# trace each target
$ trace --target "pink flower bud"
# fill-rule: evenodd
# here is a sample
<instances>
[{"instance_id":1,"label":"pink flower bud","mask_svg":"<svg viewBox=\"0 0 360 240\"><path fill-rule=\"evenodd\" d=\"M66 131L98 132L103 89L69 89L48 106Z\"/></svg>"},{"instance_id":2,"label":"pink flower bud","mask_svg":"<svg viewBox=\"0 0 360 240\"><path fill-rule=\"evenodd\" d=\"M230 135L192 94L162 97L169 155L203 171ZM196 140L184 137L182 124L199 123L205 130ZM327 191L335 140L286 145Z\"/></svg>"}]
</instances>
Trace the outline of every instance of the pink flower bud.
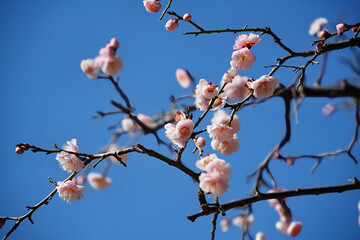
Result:
<instances>
[{"instance_id":1,"label":"pink flower bud","mask_svg":"<svg viewBox=\"0 0 360 240\"><path fill-rule=\"evenodd\" d=\"M188 88L192 82L193 80L189 72L183 69L178 68L176 71L175 76L176 74L176 78L180 86L184 88Z\"/></svg>"},{"instance_id":2,"label":"pink flower bud","mask_svg":"<svg viewBox=\"0 0 360 240\"><path fill-rule=\"evenodd\" d=\"M119 42L116 38L112 38L110 41L110 43L108 45L109 47L115 49L116 50L119 46Z\"/></svg>"},{"instance_id":3,"label":"pink flower bud","mask_svg":"<svg viewBox=\"0 0 360 240\"><path fill-rule=\"evenodd\" d=\"M287 234L287 231L289 224L285 222L279 221L277 221L275 226L277 230L278 230L284 234Z\"/></svg>"},{"instance_id":4,"label":"pink flower bud","mask_svg":"<svg viewBox=\"0 0 360 240\"><path fill-rule=\"evenodd\" d=\"M317 37L320 39L325 38L325 39L329 37L330 35L330 34L327 30L323 29L325 30L320 30L322 31L318 32Z\"/></svg>"},{"instance_id":5,"label":"pink flower bud","mask_svg":"<svg viewBox=\"0 0 360 240\"><path fill-rule=\"evenodd\" d=\"M192 21L191 20L192 16L188 13L187 13L183 16L183 20L186 22Z\"/></svg>"},{"instance_id":6,"label":"pink flower bud","mask_svg":"<svg viewBox=\"0 0 360 240\"><path fill-rule=\"evenodd\" d=\"M293 237L297 236L300 232L302 228L302 223L300 222L292 222L287 229L287 234Z\"/></svg>"},{"instance_id":7,"label":"pink flower bud","mask_svg":"<svg viewBox=\"0 0 360 240\"><path fill-rule=\"evenodd\" d=\"M256 235L255 240L266 240L266 237L264 233L262 232L258 232Z\"/></svg>"},{"instance_id":8,"label":"pink flower bud","mask_svg":"<svg viewBox=\"0 0 360 240\"><path fill-rule=\"evenodd\" d=\"M172 18L168 20L165 26L165 28L169 31L173 31L177 29L179 25L178 20L177 18Z\"/></svg>"},{"instance_id":9,"label":"pink flower bud","mask_svg":"<svg viewBox=\"0 0 360 240\"><path fill-rule=\"evenodd\" d=\"M159 1L157 0L144 0L143 3L146 10L147 11L153 13L157 12L161 9L161 5Z\"/></svg>"},{"instance_id":10,"label":"pink flower bud","mask_svg":"<svg viewBox=\"0 0 360 240\"><path fill-rule=\"evenodd\" d=\"M286 159L286 163L289 165L293 165L294 163L294 158L292 157L287 157Z\"/></svg>"},{"instance_id":11,"label":"pink flower bud","mask_svg":"<svg viewBox=\"0 0 360 240\"><path fill-rule=\"evenodd\" d=\"M341 23L336 25L337 33L338 36L342 36L343 34L344 29L348 27L348 25L344 23Z\"/></svg>"},{"instance_id":12,"label":"pink flower bud","mask_svg":"<svg viewBox=\"0 0 360 240\"><path fill-rule=\"evenodd\" d=\"M22 147L17 147L15 150L16 153L19 154L23 154L25 151L26 150Z\"/></svg>"},{"instance_id":13,"label":"pink flower bud","mask_svg":"<svg viewBox=\"0 0 360 240\"><path fill-rule=\"evenodd\" d=\"M197 138L196 142L197 140L197 145L200 147L202 147L206 145L206 139L204 137L201 137Z\"/></svg>"}]
</instances>

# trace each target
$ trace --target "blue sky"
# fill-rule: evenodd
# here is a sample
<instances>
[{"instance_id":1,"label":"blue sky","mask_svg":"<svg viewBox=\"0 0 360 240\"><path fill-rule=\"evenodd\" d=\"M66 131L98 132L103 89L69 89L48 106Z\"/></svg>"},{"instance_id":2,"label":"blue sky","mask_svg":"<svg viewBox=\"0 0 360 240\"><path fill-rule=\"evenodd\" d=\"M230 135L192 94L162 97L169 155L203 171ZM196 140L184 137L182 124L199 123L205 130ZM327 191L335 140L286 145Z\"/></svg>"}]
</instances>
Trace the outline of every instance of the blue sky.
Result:
<instances>
[{"instance_id":1,"label":"blue sky","mask_svg":"<svg viewBox=\"0 0 360 240\"><path fill-rule=\"evenodd\" d=\"M25 142L51 149L53 141L60 146L68 140L76 137L81 152L95 153L106 144L112 133L106 128L122 119L122 115L111 116L102 120L90 118L99 110L114 110L109 100L122 101L109 82L102 80L89 80L80 70L80 60L95 57L100 49L113 37L119 38L120 46L117 53L124 60L124 69L119 74L121 86L130 99L137 113L144 113L151 116L170 107L169 95L179 96L191 92L180 87L175 80L175 69L180 68L188 69L197 81L202 78L218 83L229 66L235 35L229 33L183 37L182 33L196 29L182 21L175 32L167 32L164 28L168 15L159 23L159 14L146 13L141 1L0 1L0 48L1 54L0 109L2 113L0 145L2 156L0 163L0 216L19 216L26 213L25 206L37 203L53 189L47 177L61 182L68 174L60 169L54 155L26 153L20 156L14 153L16 143ZM128 167L112 166L109 173L114 183L102 193L86 185L85 197L78 202L68 204L56 196L48 206L44 206L33 215L35 225L25 220L10 239L153 239L210 239L211 217L201 217L193 224L185 217L199 211L196 184L180 172L155 159L131 153ZM206 29L214 29L269 26L290 47L296 51L310 50L313 37L308 35L309 24L317 17L329 18L328 26L332 32L339 16L348 24L359 23L359 1L287 1L173 1L171 9L181 15L187 12L191 13L195 22ZM241 110L239 115L242 128L239 132L240 150L232 156L223 158L231 164L233 170L228 191L219 201L224 202L248 196L254 181L245 182L247 175L251 173L283 136L283 105L280 99L273 99L264 104ZM289 199L288 204L292 210L294 219L303 222L303 231L296 239L358 239L360 235L356 206L360 198L359 190L340 194L301 197ZM299 112L300 125L296 126L292 118L293 129L291 142L282 150L284 154L320 153L346 147L352 138L354 125L354 111L340 109L327 118L321 114L321 108L329 102L338 104L347 99L306 99ZM355 175L360 179L359 168L345 154L333 158L326 158L314 175L309 173L314 160L304 159L291 166L274 160L270 166L279 185L287 189L343 184ZM270 37L262 35L262 41L251 50L258 58L250 70L241 74L256 78L269 72L264 66L274 64L275 58L285 56L285 52L272 42ZM271 239L290 239L273 228L279 216L266 202L254 204L255 223L249 231L253 234L261 230ZM350 50L331 53L323 84L331 85L353 75L349 67L341 64L341 57L351 57ZM167 149L158 147L152 135L139 138L138 142L169 156ZM217 230L217 240L240 239L241 230L233 227L226 233ZM283 69L274 75L285 85L290 84L294 76L290 69ZM184 156L184 163L194 170L197 157L188 150ZM307 81L311 84L321 68L316 64L308 69ZM10 221L0 231L2 237L11 228ZM360 158L359 143L354 146L353 154ZM119 139L118 145L124 145L129 138L125 136ZM236 210L227 212L231 218L240 212ZM102 163L94 172L101 172ZM205 152L212 153L211 147L207 147ZM300 65L304 61L293 61ZM167 2L161 1L164 8Z\"/></svg>"}]
</instances>

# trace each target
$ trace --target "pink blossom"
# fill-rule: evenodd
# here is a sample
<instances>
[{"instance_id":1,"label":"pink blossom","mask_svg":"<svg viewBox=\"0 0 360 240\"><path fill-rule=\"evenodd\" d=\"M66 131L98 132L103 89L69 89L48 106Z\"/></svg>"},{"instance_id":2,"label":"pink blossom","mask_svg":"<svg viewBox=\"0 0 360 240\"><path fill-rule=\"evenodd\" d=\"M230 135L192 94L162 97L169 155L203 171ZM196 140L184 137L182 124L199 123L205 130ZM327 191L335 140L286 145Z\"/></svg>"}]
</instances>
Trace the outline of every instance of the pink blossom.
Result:
<instances>
[{"instance_id":1,"label":"pink blossom","mask_svg":"<svg viewBox=\"0 0 360 240\"><path fill-rule=\"evenodd\" d=\"M165 26L165 28L169 31L173 31L177 29L179 25L178 20L177 18L172 18L168 20Z\"/></svg>"},{"instance_id":2,"label":"pink blossom","mask_svg":"<svg viewBox=\"0 0 360 240\"><path fill-rule=\"evenodd\" d=\"M195 92L195 106L201 110L205 110L209 106L211 99L218 95L218 87L217 85L213 85L211 81L208 83L205 79L201 79L196 87ZM215 101L213 105L212 110L213 110L221 108L225 105L226 101L226 97L222 96L219 96Z\"/></svg>"},{"instance_id":3,"label":"pink blossom","mask_svg":"<svg viewBox=\"0 0 360 240\"><path fill-rule=\"evenodd\" d=\"M127 132L136 132L134 131L138 130L138 126L132 119L128 118L123 118L121 123L122 125L122 129Z\"/></svg>"},{"instance_id":4,"label":"pink blossom","mask_svg":"<svg viewBox=\"0 0 360 240\"><path fill-rule=\"evenodd\" d=\"M107 151L110 152L118 152L122 150L123 148L121 147L116 144L110 144ZM123 162L127 162L128 160L128 155L126 154L118 154L118 156ZM114 156L110 156L109 158L112 162L116 164L120 164L119 160L117 160Z\"/></svg>"},{"instance_id":5,"label":"pink blossom","mask_svg":"<svg viewBox=\"0 0 360 240\"><path fill-rule=\"evenodd\" d=\"M144 0L143 3L147 12L149 12L153 13L157 12L161 9L161 5L159 1L157 0Z\"/></svg>"},{"instance_id":6,"label":"pink blossom","mask_svg":"<svg viewBox=\"0 0 360 240\"><path fill-rule=\"evenodd\" d=\"M119 42L116 38L112 38L108 44L107 43L107 47L114 49L115 52L116 50L119 46Z\"/></svg>"},{"instance_id":7,"label":"pink blossom","mask_svg":"<svg viewBox=\"0 0 360 240\"><path fill-rule=\"evenodd\" d=\"M219 91L218 90L218 85L213 85L212 81L211 83L210 81L207 85L202 87L202 91L201 94L206 98L211 99L218 95Z\"/></svg>"},{"instance_id":8,"label":"pink blossom","mask_svg":"<svg viewBox=\"0 0 360 240\"><path fill-rule=\"evenodd\" d=\"M21 147L16 147L15 152L18 154L23 154L25 152L25 148Z\"/></svg>"},{"instance_id":9,"label":"pink blossom","mask_svg":"<svg viewBox=\"0 0 360 240\"><path fill-rule=\"evenodd\" d=\"M316 19L311 23L309 31L309 35L315 35L322 29L324 25L328 23L328 20L325 18L318 18Z\"/></svg>"},{"instance_id":10,"label":"pink blossom","mask_svg":"<svg viewBox=\"0 0 360 240\"><path fill-rule=\"evenodd\" d=\"M204 147L206 144L206 139L204 137L200 137L196 139L196 142L199 147Z\"/></svg>"},{"instance_id":11,"label":"pink blossom","mask_svg":"<svg viewBox=\"0 0 360 240\"><path fill-rule=\"evenodd\" d=\"M170 139L172 143L180 147L184 147L186 143L190 137L193 131L194 125L193 121L190 119L184 119L186 120L181 120L177 123L176 127L174 124L170 123L166 124L165 127L166 131L165 132L166 136Z\"/></svg>"},{"instance_id":12,"label":"pink blossom","mask_svg":"<svg viewBox=\"0 0 360 240\"><path fill-rule=\"evenodd\" d=\"M235 68L231 66L227 72L223 75L222 80L222 84L227 83L232 83L235 76L238 75L238 69Z\"/></svg>"},{"instance_id":13,"label":"pink blossom","mask_svg":"<svg viewBox=\"0 0 360 240\"><path fill-rule=\"evenodd\" d=\"M295 160L293 157L287 157L286 160L285 160L288 165L293 165Z\"/></svg>"},{"instance_id":14,"label":"pink blossom","mask_svg":"<svg viewBox=\"0 0 360 240\"><path fill-rule=\"evenodd\" d=\"M187 22L191 21L192 16L188 13L186 13L185 15L184 13L183 19L186 23Z\"/></svg>"},{"instance_id":15,"label":"pink blossom","mask_svg":"<svg viewBox=\"0 0 360 240\"><path fill-rule=\"evenodd\" d=\"M324 29L325 30L322 30L317 33L317 37L320 39L325 38L325 39L329 37L330 37L330 32L329 34L328 30Z\"/></svg>"},{"instance_id":16,"label":"pink blossom","mask_svg":"<svg viewBox=\"0 0 360 240\"><path fill-rule=\"evenodd\" d=\"M262 232L258 232L256 235L255 240L266 240L266 237L264 233Z\"/></svg>"},{"instance_id":17,"label":"pink blossom","mask_svg":"<svg viewBox=\"0 0 360 240\"><path fill-rule=\"evenodd\" d=\"M75 155L67 152L61 151L63 152L58 153L56 157L63 169L64 170L70 172L77 172L81 171L84 167L85 166L83 162ZM63 148L66 151L74 152L78 152L77 140L75 139L70 140L72 141L67 141L67 145L64 145Z\"/></svg>"},{"instance_id":18,"label":"pink blossom","mask_svg":"<svg viewBox=\"0 0 360 240\"><path fill-rule=\"evenodd\" d=\"M207 155L199 160L195 163L196 167L200 169L201 170L206 171L206 168L208 164L216 159L217 159L219 158L215 155L217 154L207 154Z\"/></svg>"},{"instance_id":19,"label":"pink blossom","mask_svg":"<svg viewBox=\"0 0 360 240\"><path fill-rule=\"evenodd\" d=\"M207 126L207 131L209 134L210 138L212 138L219 141L223 141L232 139L235 132L233 128L230 127L223 124L213 124Z\"/></svg>"},{"instance_id":20,"label":"pink blossom","mask_svg":"<svg viewBox=\"0 0 360 240\"><path fill-rule=\"evenodd\" d=\"M237 37L235 41L235 43L233 47L235 49L239 49L246 48L250 49L253 46L260 42L259 35L256 35L252 33L248 34L250 35L244 34L242 34Z\"/></svg>"},{"instance_id":21,"label":"pink blossom","mask_svg":"<svg viewBox=\"0 0 360 240\"><path fill-rule=\"evenodd\" d=\"M322 108L322 113L324 116L328 116L330 115L336 110L336 106L334 104L330 103L329 103Z\"/></svg>"},{"instance_id":22,"label":"pink blossom","mask_svg":"<svg viewBox=\"0 0 360 240\"><path fill-rule=\"evenodd\" d=\"M107 177L106 178L103 174L91 172L91 173L88 174L87 178L91 187L92 187L99 190L103 190L107 188L110 184L111 183L111 179Z\"/></svg>"},{"instance_id":23,"label":"pink blossom","mask_svg":"<svg viewBox=\"0 0 360 240\"><path fill-rule=\"evenodd\" d=\"M301 231L302 227L302 223L300 222L291 222L288 228L287 229L287 234L290 236L294 237L298 235Z\"/></svg>"},{"instance_id":24,"label":"pink blossom","mask_svg":"<svg viewBox=\"0 0 360 240\"><path fill-rule=\"evenodd\" d=\"M212 111L221 109L225 106L227 99L227 97L222 94L220 94L215 100L211 108L211 110L214 110Z\"/></svg>"},{"instance_id":25,"label":"pink blossom","mask_svg":"<svg viewBox=\"0 0 360 240\"><path fill-rule=\"evenodd\" d=\"M184 88L188 88L192 82L193 80L189 72L183 69L178 68L176 71L175 76L176 74L176 78L180 86Z\"/></svg>"},{"instance_id":26,"label":"pink blossom","mask_svg":"<svg viewBox=\"0 0 360 240\"><path fill-rule=\"evenodd\" d=\"M105 48L100 49L99 54L99 55L95 60L97 64L101 67L101 69L104 73L105 74L110 75L114 75L123 68L123 63L120 57L114 55L117 48L119 45L118 41L116 38L112 38Z\"/></svg>"},{"instance_id":27,"label":"pink blossom","mask_svg":"<svg viewBox=\"0 0 360 240\"><path fill-rule=\"evenodd\" d=\"M93 59L86 59L81 61L81 70L86 74L88 78L92 79L96 79L98 76L99 70L99 66L97 61Z\"/></svg>"},{"instance_id":28,"label":"pink blossom","mask_svg":"<svg viewBox=\"0 0 360 240\"><path fill-rule=\"evenodd\" d=\"M243 98L244 98L250 94L250 91L247 85L248 80L249 78L245 76L240 76L238 75L234 77L232 83L228 83L225 87L224 89L224 93L229 99L233 100L237 100Z\"/></svg>"},{"instance_id":29,"label":"pink blossom","mask_svg":"<svg viewBox=\"0 0 360 240\"><path fill-rule=\"evenodd\" d=\"M211 119L211 123L214 124L220 124L227 125L229 122L231 117L227 113L226 111L222 110L218 110L214 113L214 117ZM240 130L241 126L239 123L239 119L238 115L234 114L233 119L230 125L231 128L233 128L234 132L238 132Z\"/></svg>"},{"instance_id":30,"label":"pink blossom","mask_svg":"<svg viewBox=\"0 0 360 240\"><path fill-rule=\"evenodd\" d=\"M113 58L108 58L107 61L105 61L102 67L102 70L105 74L110 75L114 75L123 68L123 63L120 57L116 56L111 57Z\"/></svg>"},{"instance_id":31,"label":"pink blossom","mask_svg":"<svg viewBox=\"0 0 360 240\"><path fill-rule=\"evenodd\" d=\"M253 215L245 216L240 215L240 216L235 217L232 222L235 226L242 228L248 227L252 225L254 221L254 217Z\"/></svg>"},{"instance_id":32,"label":"pink blossom","mask_svg":"<svg viewBox=\"0 0 360 240\"><path fill-rule=\"evenodd\" d=\"M57 182L57 186L56 188L59 194L59 196L68 202L72 201L76 201L81 200L79 199L84 196L83 195L82 193L86 190L85 189L83 186L77 185L75 184L74 180L70 180L72 181L61 182Z\"/></svg>"},{"instance_id":33,"label":"pink blossom","mask_svg":"<svg viewBox=\"0 0 360 240\"><path fill-rule=\"evenodd\" d=\"M220 152L223 155L230 155L235 152L238 151L239 147L240 140L238 139L237 134L234 134L233 139L223 141L219 141L214 139L211 143L211 147L216 151Z\"/></svg>"},{"instance_id":34,"label":"pink blossom","mask_svg":"<svg viewBox=\"0 0 360 240\"><path fill-rule=\"evenodd\" d=\"M199 177L199 187L206 193L210 193L214 195L215 197L222 196L229 186L228 183L228 179L227 177L225 178L216 171L208 173L201 173Z\"/></svg>"},{"instance_id":35,"label":"pink blossom","mask_svg":"<svg viewBox=\"0 0 360 240\"><path fill-rule=\"evenodd\" d=\"M227 232L231 222L230 219L226 218L223 218L220 222L220 226L223 232Z\"/></svg>"},{"instance_id":36,"label":"pink blossom","mask_svg":"<svg viewBox=\"0 0 360 240\"><path fill-rule=\"evenodd\" d=\"M281 221L277 221L279 222L276 222L275 226L277 230L278 230L284 234L287 234L287 230L289 226L289 223Z\"/></svg>"},{"instance_id":37,"label":"pink blossom","mask_svg":"<svg viewBox=\"0 0 360 240\"><path fill-rule=\"evenodd\" d=\"M343 34L344 29L348 27L348 25L344 23L341 23L336 25L337 33L338 36L342 36Z\"/></svg>"},{"instance_id":38,"label":"pink blossom","mask_svg":"<svg viewBox=\"0 0 360 240\"><path fill-rule=\"evenodd\" d=\"M277 87L278 86L278 82L277 78L271 76L265 75L263 75L263 76L256 80L257 81L249 82L248 84L249 88L253 89L254 91L254 96L258 98L260 98L269 97L273 95L273 93Z\"/></svg>"},{"instance_id":39,"label":"pink blossom","mask_svg":"<svg viewBox=\"0 0 360 240\"><path fill-rule=\"evenodd\" d=\"M206 172L211 173L216 172L225 179L229 180L228 179L228 176L232 171L230 167L230 164L226 163L224 160L217 158L215 158L206 165L205 170Z\"/></svg>"},{"instance_id":40,"label":"pink blossom","mask_svg":"<svg viewBox=\"0 0 360 240\"><path fill-rule=\"evenodd\" d=\"M243 48L239 50L233 52L232 57L232 61L231 59L230 65L237 69L242 70L249 70L252 65L256 60L256 58L251 52L248 48Z\"/></svg>"}]
</instances>

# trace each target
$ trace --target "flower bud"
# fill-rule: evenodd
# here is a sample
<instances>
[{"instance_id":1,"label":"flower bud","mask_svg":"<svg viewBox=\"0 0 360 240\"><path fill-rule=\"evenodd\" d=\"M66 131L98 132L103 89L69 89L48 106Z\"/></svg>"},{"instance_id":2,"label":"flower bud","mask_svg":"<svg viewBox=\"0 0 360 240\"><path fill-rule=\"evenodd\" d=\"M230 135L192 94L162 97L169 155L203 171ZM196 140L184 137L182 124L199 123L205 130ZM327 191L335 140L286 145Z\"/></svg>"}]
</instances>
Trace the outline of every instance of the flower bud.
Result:
<instances>
[{"instance_id":1,"label":"flower bud","mask_svg":"<svg viewBox=\"0 0 360 240\"><path fill-rule=\"evenodd\" d=\"M325 38L325 39L331 36L330 35L330 34L327 30L323 29L325 30L320 30L322 31L318 32L317 37L320 39Z\"/></svg>"},{"instance_id":2,"label":"flower bud","mask_svg":"<svg viewBox=\"0 0 360 240\"><path fill-rule=\"evenodd\" d=\"M192 16L188 13L187 13L183 16L183 20L186 22L192 21L191 20Z\"/></svg>"},{"instance_id":3,"label":"flower bud","mask_svg":"<svg viewBox=\"0 0 360 240\"><path fill-rule=\"evenodd\" d=\"M300 222L292 222L289 226L287 230L287 234L293 237L297 236L300 232L302 228L302 223Z\"/></svg>"},{"instance_id":4,"label":"flower bud","mask_svg":"<svg viewBox=\"0 0 360 240\"><path fill-rule=\"evenodd\" d=\"M172 18L168 20L165 26L165 28L169 31L173 31L177 29L179 25L178 20L177 18Z\"/></svg>"},{"instance_id":5,"label":"flower bud","mask_svg":"<svg viewBox=\"0 0 360 240\"><path fill-rule=\"evenodd\" d=\"M291 166L292 165L294 164L294 158L292 157L287 157L286 159L286 163Z\"/></svg>"},{"instance_id":6,"label":"flower bud","mask_svg":"<svg viewBox=\"0 0 360 240\"><path fill-rule=\"evenodd\" d=\"M16 153L19 154L23 154L25 151L26 150L22 147L17 147L15 150Z\"/></svg>"},{"instance_id":7,"label":"flower bud","mask_svg":"<svg viewBox=\"0 0 360 240\"><path fill-rule=\"evenodd\" d=\"M348 27L348 25L344 23L341 23L336 25L337 33L338 36L342 36L343 34L344 29Z\"/></svg>"},{"instance_id":8,"label":"flower bud","mask_svg":"<svg viewBox=\"0 0 360 240\"><path fill-rule=\"evenodd\" d=\"M146 10L148 12L154 13L159 11L161 9L161 5L159 1L157 0L144 0L143 3Z\"/></svg>"},{"instance_id":9,"label":"flower bud","mask_svg":"<svg viewBox=\"0 0 360 240\"><path fill-rule=\"evenodd\" d=\"M258 232L256 235L255 240L266 240L266 237L264 233L262 232Z\"/></svg>"},{"instance_id":10,"label":"flower bud","mask_svg":"<svg viewBox=\"0 0 360 240\"><path fill-rule=\"evenodd\" d=\"M205 146L206 144L206 139L203 137L199 137L199 139L198 137L196 141L198 146L201 147Z\"/></svg>"}]
</instances>

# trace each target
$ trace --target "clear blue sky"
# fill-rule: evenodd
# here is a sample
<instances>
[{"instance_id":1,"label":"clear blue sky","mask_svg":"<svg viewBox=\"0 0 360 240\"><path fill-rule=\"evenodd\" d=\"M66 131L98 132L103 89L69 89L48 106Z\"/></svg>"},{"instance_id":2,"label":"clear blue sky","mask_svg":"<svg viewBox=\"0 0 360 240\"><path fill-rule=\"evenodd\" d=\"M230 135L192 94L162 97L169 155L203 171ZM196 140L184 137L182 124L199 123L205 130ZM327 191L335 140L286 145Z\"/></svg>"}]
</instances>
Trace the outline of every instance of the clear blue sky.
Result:
<instances>
[{"instance_id":1,"label":"clear blue sky","mask_svg":"<svg viewBox=\"0 0 360 240\"><path fill-rule=\"evenodd\" d=\"M103 80L89 80L80 70L80 60L95 57L100 49L114 36L120 40L119 54L124 62L124 70L119 73L121 85L135 107L137 113L144 113L150 116L169 108L169 96L190 93L177 85L174 72L178 67L188 69L197 80L201 78L218 83L229 66L235 35L229 33L197 36L182 36L183 32L196 30L182 21L176 32L167 32L164 28L168 15L159 23L159 14L146 13L141 1L84 1L4 1L0 1L0 50L1 54L0 109L2 114L0 128L0 148L2 155L0 162L0 216L19 216L25 214L26 206L36 204L54 188L47 176L61 182L68 174L60 169L54 155L26 153L20 156L14 153L16 143L25 142L51 149L53 141L60 146L68 140L76 137L81 152L95 153L106 144L112 133L107 127L119 121L122 116L113 116L100 120L91 118L97 110L114 110L109 100L121 100L109 83ZM56 196L48 206L44 206L33 215L34 226L27 219L9 239L89 239L210 239L211 217L201 217L193 224L185 217L199 211L196 184L185 175L157 160L131 153L128 167L113 166L108 173L114 183L102 193L86 185L85 197L78 202L68 204ZM271 26L273 31L290 47L296 51L310 50L313 37L308 35L309 24L317 17L327 17L331 31L339 16L350 25L360 21L358 1L212 1L173 0L171 9L180 14L190 12L195 22L206 29L212 29ZM248 196L254 181L245 183L246 176L252 172L283 136L283 104L278 98L264 104L242 110L239 115L242 128L239 133L240 150L231 157L223 157L233 166L229 190L219 201L224 202ZM359 190L348 193L290 198L287 205L292 209L294 220L303 221L303 231L296 239L360 239L357 207L360 196ZM340 109L328 117L321 116L321 108L329 102L338 104L347 99L306 99L299 112L300 125L296 126L293 118L292 139L282 153L292 155L330 151L347 146L353 134L354 112ZM359 168L345 154L334 158L326 158L314 175L309 174L313 161L305 158L291 167L281 162L273 161L270 166L279 185L287 189L343 184L355 175L360 179ZM274 64L275 58L284 56L285 52L274 44L269 36L263 36L261 43L252 49L258 59L250 70L242 74L256 78L270 71L262 66ZM254 235L258 231L264 231L270 240L290 239L273 228L279 216L266 202L254 204L255 223L249 231ZM345 77L350 78L353 72L341 63L341 57L351 57L350 50L330 54L329 63L323 84L333 84ZM227 233L217 232L217 240L240 239L241 230L233 226ZM152 135L139 138L139 143L169 155L165 148L158 148ZM275 73L280 82L287 86L295 76L288 68ZM187 151L184 156L184 164L195 170L196 156ZM318 74L319 66L310 66L307 79L311 83ZM0 231L2 238L13 224L9 221ZM352 151L355 156L360 157L359 142ZM124 145L129 138L123 136L117 144ZM229 217L235 216L240 211L228 211ZM95 171L101 172L102 163ZM213 153L209 146L205 152ZM167 2L161 1L164 8Z\"/></svg>"}]
</instances>

